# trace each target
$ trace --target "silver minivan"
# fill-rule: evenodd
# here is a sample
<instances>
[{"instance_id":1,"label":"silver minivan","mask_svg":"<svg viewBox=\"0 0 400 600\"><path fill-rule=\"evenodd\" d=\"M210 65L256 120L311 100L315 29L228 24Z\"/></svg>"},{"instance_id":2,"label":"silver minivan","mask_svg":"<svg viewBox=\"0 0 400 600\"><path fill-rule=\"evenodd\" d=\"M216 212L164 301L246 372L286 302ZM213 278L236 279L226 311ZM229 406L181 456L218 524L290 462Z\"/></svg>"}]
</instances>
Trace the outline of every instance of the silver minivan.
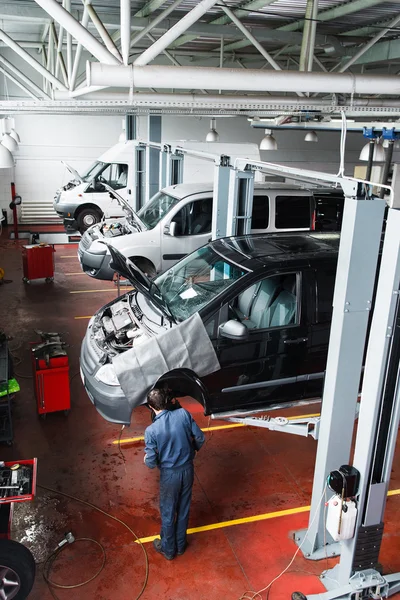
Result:
<instances>
[{"instance_id":1,"label":"silver minivan","mask_svg":"<svg viewBox=\"0 0 400 600\"><path fill-rule=\"evenodd\" d=\"M126 216L122 219L108 219L89 228L82 236L78 250L78 255L83 271L90 276L98 279L109 280L113 279L114 271L110 266L111 256L103 240L113 246L124 256L131 259L143 272L150 276L169 268L179 260L210 241L211 237L213 190L213 183L195 183L191 184L179 184L167 187L157 193L136 213L124 199L113 190L108 189L123 207ZM252 225L251 233L268 233L315 230L315 201L312 191L284 183L272 183L255 184L253 200Z\"/></svg>"}]
</instances>

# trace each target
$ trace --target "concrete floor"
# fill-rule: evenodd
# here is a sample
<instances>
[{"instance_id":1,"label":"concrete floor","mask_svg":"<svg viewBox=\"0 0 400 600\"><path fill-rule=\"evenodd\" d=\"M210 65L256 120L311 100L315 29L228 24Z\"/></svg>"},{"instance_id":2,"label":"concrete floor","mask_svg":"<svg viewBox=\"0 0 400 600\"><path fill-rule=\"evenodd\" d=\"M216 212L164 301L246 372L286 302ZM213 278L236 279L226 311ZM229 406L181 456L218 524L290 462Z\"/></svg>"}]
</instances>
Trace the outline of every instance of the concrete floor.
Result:
<instances>
[{"instance_id":1,"label":"concrete floor","mask_svg":"<svg viewBox=\"0 0 400 600\"><path fill-rule=\"evenodd\" d=\"M10 345L22 362L16 367L21 388L15 399L14 412L15 440L12 448L2 447L4 460L38 457L39 483L89 501L126 522L140 538L156 536L159 530L158 499L158 474L143 465L143 441L122 445L125 463L112 441L118 440L119 428L104 421L97 413L87 397L78 375L80 343L87 327L88 317L117 293L111 282L96 282L81 273L75 246L57 246L55 283L49 284L39 281L23 285L20 244L7 241L5 231L0 244L0 265L13 282L0 287L1 327L14 338ZM316 443L312 440L245 427L235 427L206 432L207 442L196 459L196 470L190 528L201 528L190 535L186 554L169 563L155 552L149 540L144 543L150 562L149 579L143 599L188 600L238 600L246 590L256 591L264 587L286 567L296 549L292 536L294 531L307 525ZM132 542L132 536L119 524L76 502L39 489L35 502L16 506L12 536L30 547L38 563L37 579L30 599L47 600L52 598L40 572L46 557L69 529L78 537L90 537L102 543L106 550L107 562L100 576L84 587L71 590L57 590L57 597L90 600L135 599L141 588L145 572L143 553L139 545ZM37 417L32 388L28 343L36 338L34 328L62 332L69 345L72 403L71 415L53 414L42 420ZM90 578L101 565L101 553L92 543L82 542L70 546L60 558L53 572L55 581L69 586ZM287 600L293 590L315 593L324 589L317 576L321 571L334 565L335 560L311 562L299 555L288 571L270 590L269 600ZM400 453L398 449L390 488L398 491L388 499L385 530L381 558L385 573L400 571ZM134 412L131 427L123 431L123 438L141 437L149 421L148 411L142 407ZM227 425L204 417L200 405L186 398L183 404L190 410L201 427ZM282 516L281 511L305 506L304 511ZM214 529L207 526L223 523L221 527ZM310 410L296 412L316 412L313 405Z\"/></svg>"}]
</instances>

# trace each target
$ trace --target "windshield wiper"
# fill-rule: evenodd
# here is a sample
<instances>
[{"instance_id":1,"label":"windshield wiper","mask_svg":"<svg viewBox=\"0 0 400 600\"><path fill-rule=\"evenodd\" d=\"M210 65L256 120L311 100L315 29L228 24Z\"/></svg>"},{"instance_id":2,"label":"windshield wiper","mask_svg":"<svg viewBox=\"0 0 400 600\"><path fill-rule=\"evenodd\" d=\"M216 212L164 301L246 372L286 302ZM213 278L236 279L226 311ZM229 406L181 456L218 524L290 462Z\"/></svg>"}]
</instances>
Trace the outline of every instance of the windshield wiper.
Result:
<instances>
[{"instance_id":1,"label":"windshield wiper","mask_svg":"<svg viewBox=\"0 0 400 600\"><path fill-rule=\"evenodd\" d=\"M151 280L149 292L152 298L157 300L157 304L161 309L164 314L176 324L176 320L168 304L162 294L159 288L155 282ZM153 286L155 289L157 293L158 291L159 298L154 294L152 292Z\"/></svg>"}]
</instances>

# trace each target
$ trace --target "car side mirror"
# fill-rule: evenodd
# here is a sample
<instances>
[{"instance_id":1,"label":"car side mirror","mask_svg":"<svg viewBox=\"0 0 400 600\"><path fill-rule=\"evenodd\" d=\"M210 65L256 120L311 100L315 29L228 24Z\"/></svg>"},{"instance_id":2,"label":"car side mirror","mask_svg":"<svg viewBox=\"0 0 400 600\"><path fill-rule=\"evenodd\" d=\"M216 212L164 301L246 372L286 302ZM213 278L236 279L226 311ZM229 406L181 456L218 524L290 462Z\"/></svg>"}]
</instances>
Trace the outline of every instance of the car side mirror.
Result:
<instances>
[{"instance_id":1,"label":"car side mirror","mask_svg":"<svg viewBox=\"0 0 400 600\"><path fill-rule=\"evenodd\" d=\"M219 336L230 339L240 341L245 341L248 337L248 328L240 322L236 320L230 320L219 326Z\"/></svg>"},{"instance_id":2,"label":"car side mirror","mask_svg":"<svg viewBox=\"0 0 400 600\"><path fill-rule=\"evenodd\" d=\"M169 226L169 235L173 237L175 237L177 234L178 227L178 223L174 221L172 221Z\"/></svg>"}]
</instances>

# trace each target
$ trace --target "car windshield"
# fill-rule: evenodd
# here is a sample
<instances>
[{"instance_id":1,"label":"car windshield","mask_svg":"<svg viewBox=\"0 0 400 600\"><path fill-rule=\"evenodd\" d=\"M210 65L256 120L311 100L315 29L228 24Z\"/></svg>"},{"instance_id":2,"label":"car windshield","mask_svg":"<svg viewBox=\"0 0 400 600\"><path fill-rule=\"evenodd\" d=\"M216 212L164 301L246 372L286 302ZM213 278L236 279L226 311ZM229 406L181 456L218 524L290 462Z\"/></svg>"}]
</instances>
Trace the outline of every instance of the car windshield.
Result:
<instances>
[{"instance_id":1,"label":"car windshield","mask_svg":"<svg viewBox=\"0 0 400 600\"><path fill-rule=\"evenodd\" d=\"M89 167L89 168L82 176L83 181L87 182L91 181L96 178L101 171L107 166L107 163L96 161L96 162Z\"/></svg>"},{"instance_id":2,"label":"car windshield","mask_svg":"<svg viewBox=\"0 0 400 600\"><path fill-rule=\"evenodd\" d=\"M181 200L159 191L137 213L143 223L150 229L154 228L159 222L171 209L174 206Z\"/></svg>"},{"instance_id":3,"label":"car windshield","mask_svg":"<svg viewBox=\"0 0 400 600\"><path fill-rule=\"evenodd\" d=\"M182 321L199 311L212 300L246 274L244 270L226 261L210 247L206 246L201 248L179 262L154 280L160 293L176 321Z\"/></svg>"}]
</instances>

